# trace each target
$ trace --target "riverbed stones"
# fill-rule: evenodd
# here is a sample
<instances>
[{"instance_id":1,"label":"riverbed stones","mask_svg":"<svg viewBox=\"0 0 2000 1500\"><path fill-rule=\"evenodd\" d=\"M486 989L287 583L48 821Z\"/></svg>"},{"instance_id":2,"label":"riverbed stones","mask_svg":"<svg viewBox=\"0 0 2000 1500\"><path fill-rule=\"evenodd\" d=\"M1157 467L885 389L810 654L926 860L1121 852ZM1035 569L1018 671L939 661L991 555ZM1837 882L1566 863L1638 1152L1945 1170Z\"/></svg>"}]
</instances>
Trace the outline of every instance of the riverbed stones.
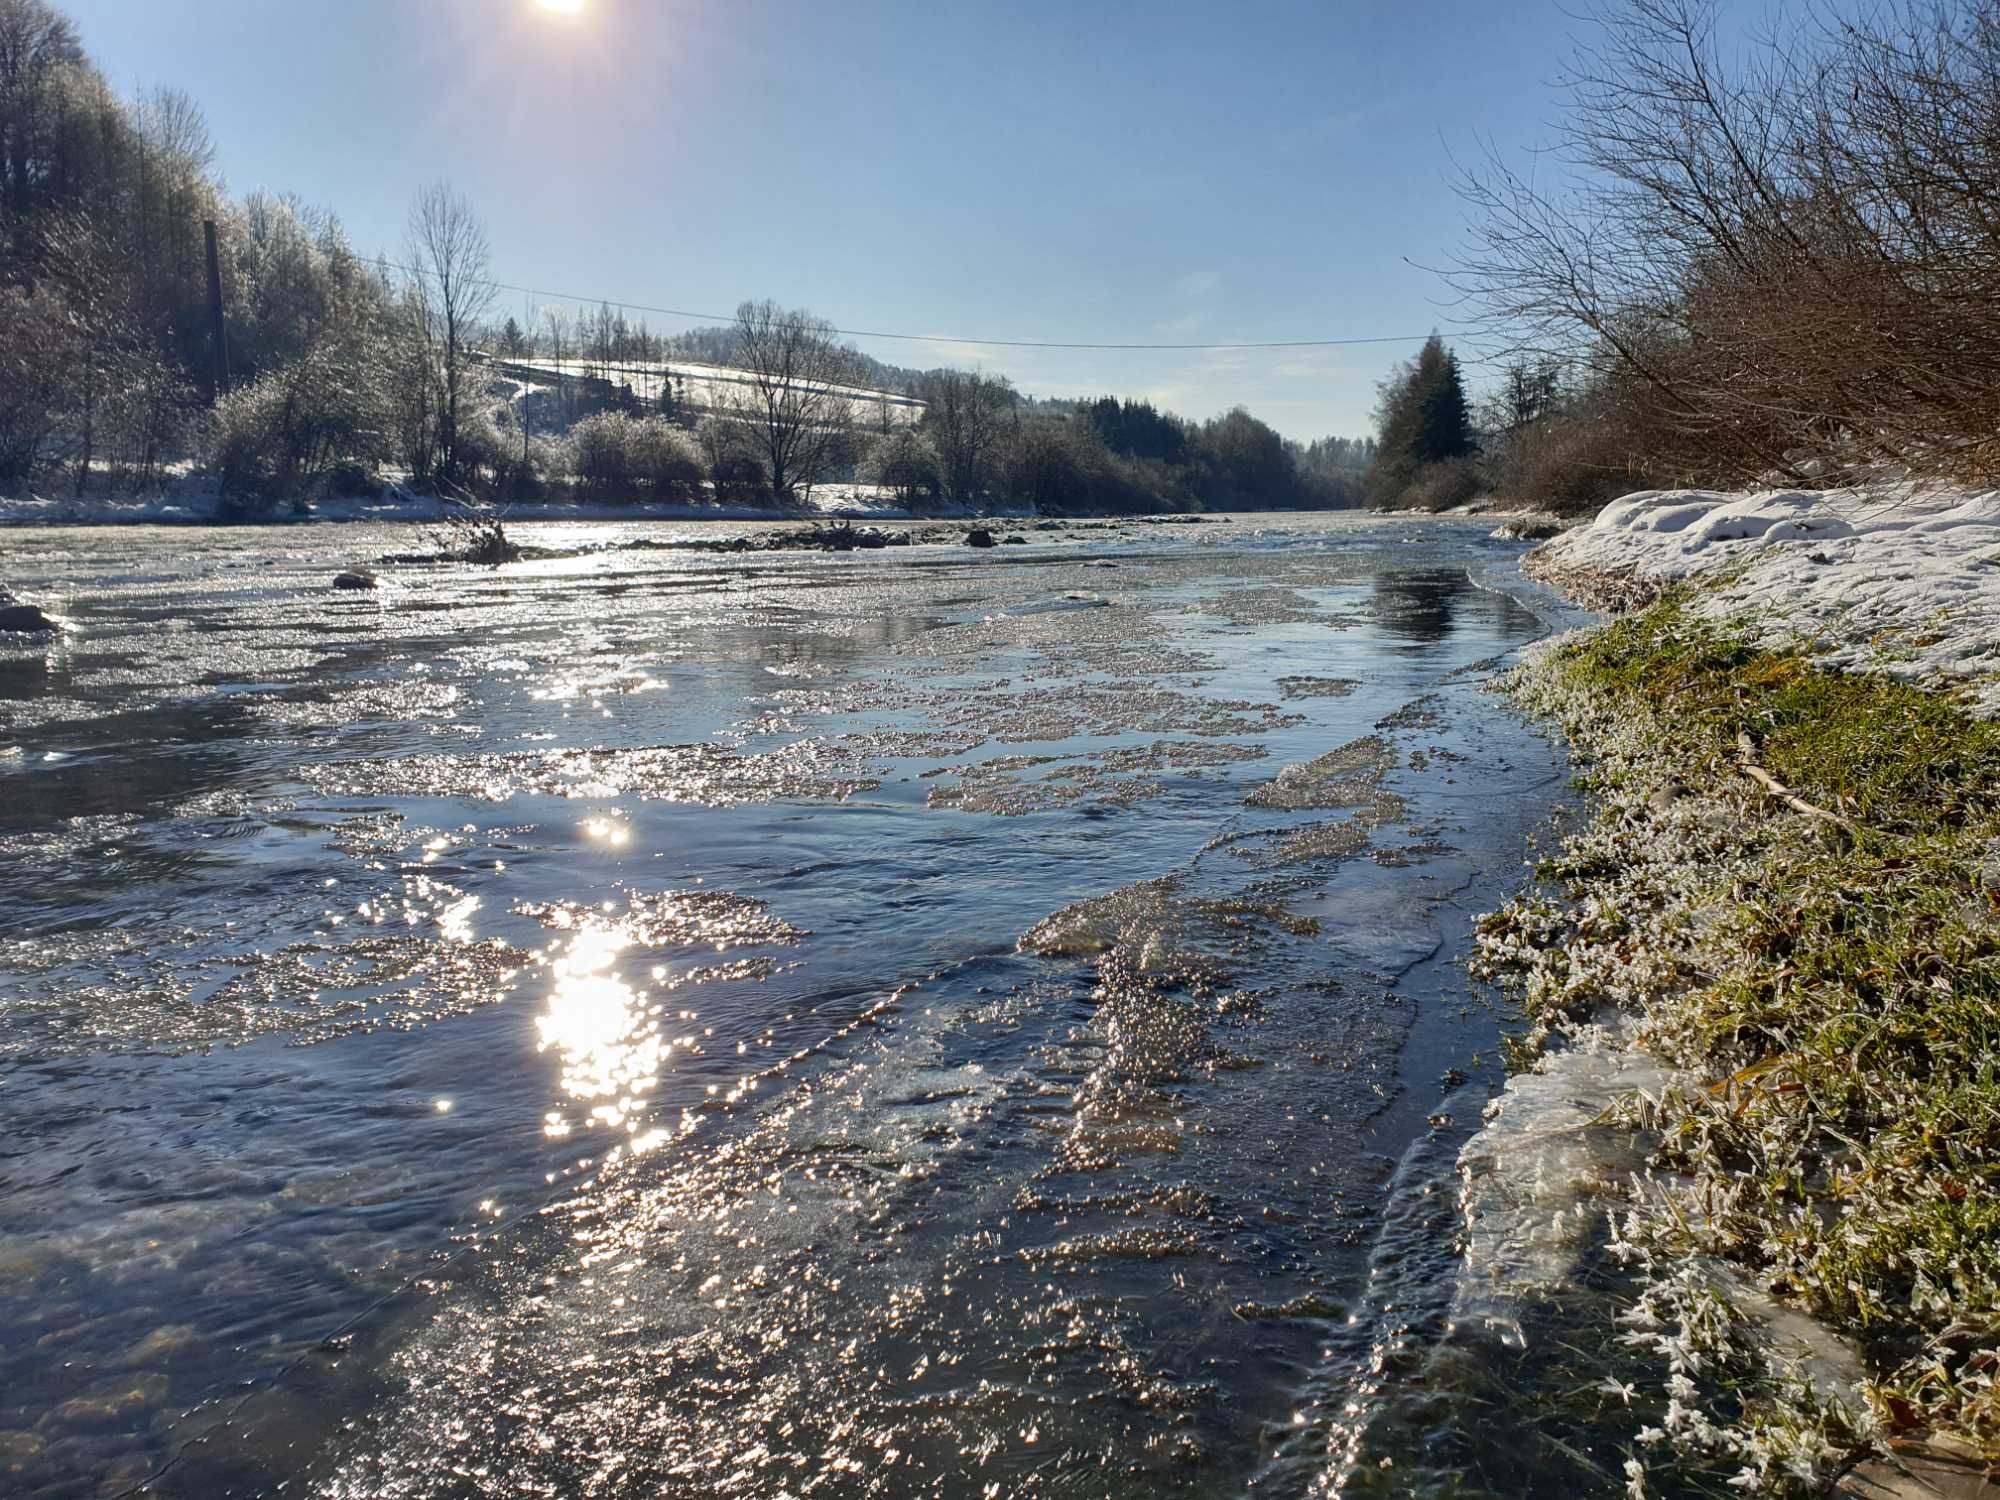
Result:
<instances>
[{"instance_id":1,"label":"riverbed stones","mask_svg":"<svg viewBox=\"0 0 2000 1500\"><path fill-rule=\"evenodd\" d=\"M0 632L33 633L48 633L57 630L56 622L36 606L23 600L4 585L0 585Z\"/></svg>"},{"instance_id":2,"label":"riverbed stones","mask_svg":"<svg viewBox=\"0 0 2000 1500\"><path fill-rule=\"evenodd\" d=\"M184 1351L198 1342L196 1331L191 1325L160 1325L129 1348L115 1363L121 1368L138 1368L156 1365Z\"/></svg>"},{"instance_id":3,"label":"riverbed stones","mask_svg":"<svg viewBox=\"0 0 2000 1500\"><path fill-rule=\"evenodd\" d=\"M378 581L376 575L365 570L348 570L336 574L332 581L332 587L337 590L350 591L372 590L377 587Z\"/></svg>"},{"instance_id":4,"label":"riverbed stones","mask_svg":"<svg viewBox=\"0 0 2000 1500\"><path fill-rule=\"evenodd\" d=\"M964 539L965 545L977 548L989 548L996 545L996 541L991 531L982 527L974 527L967 532Z\"/></svg>"},{"instance_id":5,"label":"riverbed stones","mask_svg":"<svg viewBox=\"0 0 2000 1500\"><path fill-rule=\"evenodd\" d=\"M148 1373L63 1402L51 1414L54 1425L76 1428L99 1428L123 1426L133 1423L166 1398L170 1385L168 1377L157 1373Z\"/></svg>"}]
</instances>

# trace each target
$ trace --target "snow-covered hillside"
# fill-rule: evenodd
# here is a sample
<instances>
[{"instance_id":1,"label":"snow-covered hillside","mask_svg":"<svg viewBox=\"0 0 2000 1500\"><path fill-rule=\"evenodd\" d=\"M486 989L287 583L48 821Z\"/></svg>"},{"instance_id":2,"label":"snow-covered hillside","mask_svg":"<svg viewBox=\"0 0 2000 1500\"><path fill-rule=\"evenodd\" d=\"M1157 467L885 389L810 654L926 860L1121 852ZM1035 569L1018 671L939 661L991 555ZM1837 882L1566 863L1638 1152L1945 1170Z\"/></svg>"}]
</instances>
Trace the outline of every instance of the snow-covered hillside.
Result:
<instances>
[{"instance_id":1,"label":"snow-covered hillside","mask_svg":"<svg viewBox=\"0 0 2000 1500\"><path fill-rule=\"evenodd\" d=\"M674 378L680 400L696 411L716 410L750 385L750 375L734 367L677 360L667 361L618 362L607 366L591 359L555 359L531 355L516 359L495 355L488 361L496 374L542 386L559 382L607 379L613 387L629 383L635 396L647 402L656 401L668 376ZM856 385L839 388L857 404L860 420L872 422L885 412L891 425L914 425L923 411L923 402L897 392Z\"/></svg>"}]
</instances>

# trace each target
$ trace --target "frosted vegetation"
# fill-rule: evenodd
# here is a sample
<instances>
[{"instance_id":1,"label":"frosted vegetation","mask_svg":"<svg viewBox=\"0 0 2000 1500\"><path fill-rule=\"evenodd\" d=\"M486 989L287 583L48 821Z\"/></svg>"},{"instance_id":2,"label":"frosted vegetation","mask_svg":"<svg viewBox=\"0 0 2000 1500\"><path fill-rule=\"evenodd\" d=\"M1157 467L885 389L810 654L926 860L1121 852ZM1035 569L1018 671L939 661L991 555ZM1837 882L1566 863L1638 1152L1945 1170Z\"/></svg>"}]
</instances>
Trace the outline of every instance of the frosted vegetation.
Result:
<instances>
[{"instance_id":1,"label":"frosted vegetation","mask_svg":"<svg viewBox=\"0 0 2000 1500\"><path fill-rule=\"evenodd\" d=\"M1632 1494L1673 1473L1754 1493L1811 1490L1863 1455L1957 1453L1975 1474L2000 1453L1993 1379L2000 1282L1995 1246L2000 821L1996 667L1995 305L1999 7L1990 1L1802 11L1745 48L1718 44L1715 7L1686 0L1636 0L1601 14L1594 41L1571 60L1557 171L1492 159L1463 182L1476 219L1456 279L1505 351L1531 413L1499 455L1499 490L1602 513L1533 556L1531 571L1625 618L1546 653L1516 677L1517 692L1567 730L1596 799L1592 824L1540 867L1537 887L1482 924L1489 970L1512 976L1532 1018L1526 1064L1581 1079L1569 1058L1628 1036L1672 1071L1618 1110L1649 1158L1627 1185L1599 1196L1605 1243L1641 1277L1620 1335L1656 1358L1651 1395L1667 1406L1625 1462ZM1804 1314L1834 1335L1780 1336Z\"/></svg>"},{"instance_id":2,"label":"frosted vegetation","mask_svg":"<svg viewBox=\"0 0 2000 1500\"><path fill-rule=\"evenodd\" d=\"M1516 674L1515 692L1567 731L1597 805L1593 822L1538 868L1538 886L1481 923L1482 968L1513 980L1533 1023L1523 1060L1577 1084L1570 1053L1637 1045L1671 1070L1616 1107L1646 1146L1644 1169L1600 1197L1612 1252L1644 1275L1623 1337L1657 1354L1667 1416L1632 1458L1635 1488L1655 1466L1705 1472L1755 1491L1810 1488L1857 1454L1922 1440L1992 1454L2000 1442L1992 1380L2000 1269L1991 1179L2000 1166L1994 1040L2000 1029L1999 731L1992 665L1994 497L1899 484L1829 493L1666 491L1629 495L1535 554L1529 569L1628 614L1610 626L1556 643ZM1778 1322L1803 1311L1849 1342L1780 1337Z\"/></svg>"}]
</instances>

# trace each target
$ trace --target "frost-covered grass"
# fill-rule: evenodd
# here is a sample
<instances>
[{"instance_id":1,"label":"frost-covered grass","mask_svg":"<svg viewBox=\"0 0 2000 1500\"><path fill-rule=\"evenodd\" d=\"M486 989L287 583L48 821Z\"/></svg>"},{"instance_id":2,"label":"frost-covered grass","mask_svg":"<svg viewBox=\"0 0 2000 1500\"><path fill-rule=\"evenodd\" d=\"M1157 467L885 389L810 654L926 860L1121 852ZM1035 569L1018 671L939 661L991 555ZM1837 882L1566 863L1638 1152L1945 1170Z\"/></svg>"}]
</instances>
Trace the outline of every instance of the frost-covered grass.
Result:
<instances>
[{"instance_id":1,"label":"frost-covered grass","mask_svg":"<svg viewBox=\"0 0 2000 1500\"><path fill-rule=\"evenodd\" d=\"M1744 1488L1801 1485L1861 1444L1943 1434L2000 1457L2000 1406L1992 1384L2000 1333L2000 725L1971 711L1971 700L1880 675L1843 675L1766 644L1683 587L1645 611L1549 649L1515 676L1518 695L1558 719L1576 744L1599 809L1593 824L1541 867L1542 888L1481 922L1485 963L1516 976L1543 1043L1616 1005L1639 1016L1638 1041L1677 1070L1669 1088L1630 1107L1655 1134L1654 1169L1613 1217L1616 1246L1656 1277L1627 1337L1661 1352L1671 1405L1656 1451L1740 1465ZM1756 1370L1757 1325L1708 1305L1726 1282L1699 1269L1727 1264L1744 1285L1854 1340L1869 1374L1853 1403L1778 1360ZM1745 773L1745 758L1824 815L1797 810Z\"/></svg>"}]
</instances>

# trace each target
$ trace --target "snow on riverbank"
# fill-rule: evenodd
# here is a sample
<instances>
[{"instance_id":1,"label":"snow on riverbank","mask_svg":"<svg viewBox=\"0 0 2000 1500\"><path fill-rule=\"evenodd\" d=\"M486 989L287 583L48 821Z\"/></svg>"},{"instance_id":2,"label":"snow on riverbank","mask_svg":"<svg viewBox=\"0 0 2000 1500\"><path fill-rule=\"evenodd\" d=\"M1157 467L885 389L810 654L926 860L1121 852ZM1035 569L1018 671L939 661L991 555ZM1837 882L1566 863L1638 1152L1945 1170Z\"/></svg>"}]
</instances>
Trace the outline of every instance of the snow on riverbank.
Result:
<instances>
[{"instance_id":1,"label":"snow on riverbank","mask_svg":"<svg viewBox=\"0 0 2000 1500\"><path fill-rule=\"evenodd\" d=\"M1677 490L1639 492L1610 503L1591 524L1568 531L1531 555L1529 571L1593 603L1628 604L1682 579L1706 579L1695 605L1704 616L1741 618L1767 645L1802 648L1824 665L1843 670L1875 670L1911 680L1987 679L1975 689L1982 714L2000 713L2000 492L1920 487L1905 482L1824 492L1774 491L1747 493Z\"/></svg>"},{"instance_id":2,"label":"snow on riverbank","mask_svg":"<svg viewBox=\"0 0 2000 1500\"><path fill-rule=\"evenodd\" d=\"M502 508L507 520L812 521L836 518L860 520L912 519L914 514L879 486L859 484L820 485L800 505L789 507L722 504L567 502L513 504ZM208 524L217 520L217 496L213 480L189 479L146 496L88 495L81 497L0 496L0 525ZM377 496L334 496L313 501L301 515L283 509L273 518L281 522L435 521L445 508L435 496L420 495L392 482ZM972 514L969 507L936 506L925 513L929 520Z\"/></svg>"}]
</instances>

